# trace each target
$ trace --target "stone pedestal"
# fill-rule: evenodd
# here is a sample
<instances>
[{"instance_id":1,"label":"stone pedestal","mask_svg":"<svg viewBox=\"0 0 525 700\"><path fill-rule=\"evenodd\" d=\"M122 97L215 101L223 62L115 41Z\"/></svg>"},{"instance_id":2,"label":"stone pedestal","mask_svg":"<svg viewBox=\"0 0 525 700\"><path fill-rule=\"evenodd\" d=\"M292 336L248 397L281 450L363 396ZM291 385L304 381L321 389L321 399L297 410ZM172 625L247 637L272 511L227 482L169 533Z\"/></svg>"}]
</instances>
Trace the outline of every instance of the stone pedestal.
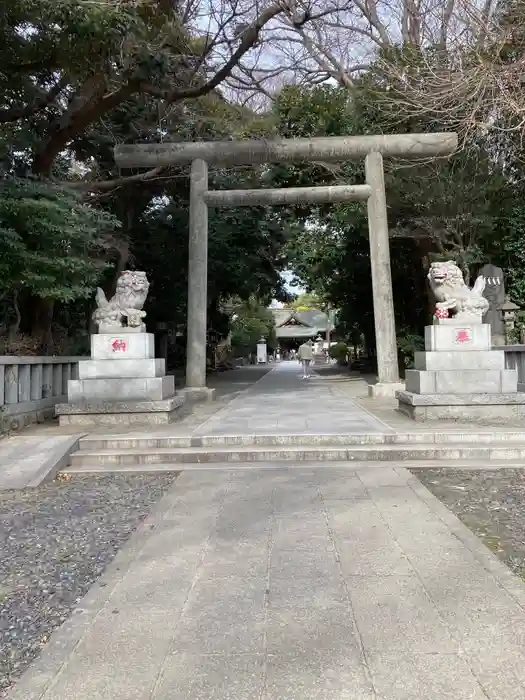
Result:
<instances>
[{"instance_id":1,"label":"stone pedestal","mask_svg":"<svg viewBox=\"0 0 525 700\"><path fill-rule=\"evenodd\" d=\"M123 332L119 335L106 333L93 335L91 339L91 359L79 362L79 372L78 379L68 381L68 404L57 404L56 409L60 425L94 426L99 425L162 424L171 422L179 417L185 400L184 395L175 395L174 377L165 375L165 360L154 358L154 335L147 333L129 333Z\"/></svg>"},{"instance_id":2,"label":"stone pedestal","mask_svg":"<svg viewBox=\"0 0 525 700\"><path fill-rule=\"evenodd\" d=\"M453 319L447 319L425 329L425 352L415 352L415 369L406 371L406 390L396 392L400 411L415 420L422 421L434 419L470 421L491 423L504 422L510 419L525 417L525 396L517 391L517 371L505 369L504 351L491 350L491 328L489 324L457 322Z\"/></svg>"}]
</instances>

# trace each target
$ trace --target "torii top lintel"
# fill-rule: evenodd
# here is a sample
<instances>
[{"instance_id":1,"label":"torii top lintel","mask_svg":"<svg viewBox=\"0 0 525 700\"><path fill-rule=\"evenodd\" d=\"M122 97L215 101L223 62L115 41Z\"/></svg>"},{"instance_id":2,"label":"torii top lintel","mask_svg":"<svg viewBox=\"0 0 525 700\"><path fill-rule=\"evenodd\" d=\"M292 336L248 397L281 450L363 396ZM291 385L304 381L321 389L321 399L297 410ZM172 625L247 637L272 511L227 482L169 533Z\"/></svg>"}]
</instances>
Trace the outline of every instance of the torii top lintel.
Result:
<instances>
[{"instance_id":1,"label":"torii top lintel","mask_svg":"<svg viewBox=\"0 0 525 700\"><path fill-rule=\"evenodd\" d=\"M158 144L119 145L114 148L115 161L120 168L145 167L155 167L188 164L197 159L223 166L246 165L276 162L286 162L308 160L338 161L361 158L372 152L378 152L386 156L406 158L419 158L449 155L457 149L458 139L456 133L423 133L417 134L380 135L291 139L185 142L174 142Z\"/></svg>"}]
</instances>

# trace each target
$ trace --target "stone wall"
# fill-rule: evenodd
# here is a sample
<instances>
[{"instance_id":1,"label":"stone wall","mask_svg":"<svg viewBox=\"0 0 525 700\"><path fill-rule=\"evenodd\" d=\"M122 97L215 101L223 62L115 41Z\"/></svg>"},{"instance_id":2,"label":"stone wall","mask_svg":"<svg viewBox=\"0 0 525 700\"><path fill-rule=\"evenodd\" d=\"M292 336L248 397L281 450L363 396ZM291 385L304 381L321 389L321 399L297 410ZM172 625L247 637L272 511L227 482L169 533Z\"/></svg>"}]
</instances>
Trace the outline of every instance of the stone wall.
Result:
<instances>
[{"instance_id":1,"label":"stone wall","mask_svg":"<svg viewBox=\"0 0 525 700\"><path fill-rule=\"evenodd\" d=\"M30 357L0 356L0 433L21 428L27 425L54 417L55 404L67 399L67 381L78 377L78 363L81 357Z\"/></svg>"}]
</instances>

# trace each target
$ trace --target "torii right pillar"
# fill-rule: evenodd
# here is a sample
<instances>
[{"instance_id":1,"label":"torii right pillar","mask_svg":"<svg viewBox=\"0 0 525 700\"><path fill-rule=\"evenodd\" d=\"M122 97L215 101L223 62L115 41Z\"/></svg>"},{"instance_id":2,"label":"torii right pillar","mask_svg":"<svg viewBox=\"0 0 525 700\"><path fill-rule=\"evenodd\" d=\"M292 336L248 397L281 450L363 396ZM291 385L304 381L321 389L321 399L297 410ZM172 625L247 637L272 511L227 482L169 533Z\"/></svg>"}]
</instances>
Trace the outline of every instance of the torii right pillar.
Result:
<instances>
[{"instance_id":1,"label":"torii right pillar","mask_svg":"<svg viewBox=\"0 0 525 700\"><path fill-rule=\"evenodd\" d=\"M375 397L386 396L393 397L396 391L404 389L404 384L400 382L392 284L388 225L383 160L382 154L377 151L367 154L365 162L366 183L370 186L371 192L367 203L368 215L371 269L378 376L376 384L370 384L368 388L369 396Z\"/></svg>"}]
</instances>

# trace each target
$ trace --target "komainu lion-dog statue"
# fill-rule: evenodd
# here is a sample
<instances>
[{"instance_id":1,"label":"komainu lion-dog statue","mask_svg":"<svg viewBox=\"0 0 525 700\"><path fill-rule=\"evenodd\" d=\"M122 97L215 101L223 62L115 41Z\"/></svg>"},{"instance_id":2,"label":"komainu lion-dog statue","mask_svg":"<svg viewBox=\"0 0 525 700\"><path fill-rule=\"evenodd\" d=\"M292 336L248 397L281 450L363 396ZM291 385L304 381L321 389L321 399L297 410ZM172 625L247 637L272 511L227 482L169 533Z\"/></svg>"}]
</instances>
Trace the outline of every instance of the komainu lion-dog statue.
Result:
<instances>
[{"instance_id":1,"label":"komainu lion-dog statue","mask_svg":"<svg viewBox=\"0 0 525 700\"><path fill-rule=\"evenodd\" d=\"M149 288L149 283L145 271L122 271L117 283L115 295L108 301L102 289L97 288L96 301L98 306L93 315L93 321L99 325L99 333L112 333L124 328L132 329L136 332L145 332L145 325L143 320L147 313L142 309L146 300ZM122 320L126 318L126 326Z\"/></svg>"},{"instance_id":2,"label":"komainu lion-dog statue","mask_svg":"<svg viewBox=\"0 0 525 700\"><path fill-rule=\"evenodd\" d=\"M440 312L448 312L448 315L460 321L481 323L484 315L489 310L489 301L482 295L485 288L485 279L482 275L478 277L472 289L465 284L462 271L452 260L445 262L433 262L427 276L432 291L437 301L436 308L436 315L442 318L444 316Z\"/></svg>"}]
</instances>

